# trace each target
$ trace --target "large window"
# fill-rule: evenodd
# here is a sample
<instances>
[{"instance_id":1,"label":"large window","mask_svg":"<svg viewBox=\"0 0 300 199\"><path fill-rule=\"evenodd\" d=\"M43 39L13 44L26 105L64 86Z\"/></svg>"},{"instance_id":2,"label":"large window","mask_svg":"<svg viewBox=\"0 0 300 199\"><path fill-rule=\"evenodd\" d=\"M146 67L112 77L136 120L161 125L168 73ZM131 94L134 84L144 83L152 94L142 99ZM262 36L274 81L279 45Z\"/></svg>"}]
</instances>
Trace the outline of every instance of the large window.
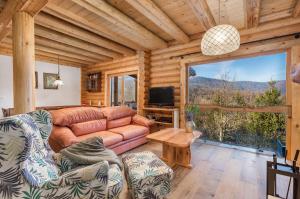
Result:
<instances>
[{"instance_id":1,"label":"large window","mask_svg":"<svg viewBox=\"0 0 300 199\"><path fill-rule=\"evenodd\" d=\"M286 102L286 53L261 56L199 65L194 65L189 67L188 89L188 104L199 105L202 111L196 116L195 121L199 129L203 131L206 139L241 145L274 150L274 144L278 139L285 142L285 114L274 111L276 108L284 106ZM256 112L250 110L258 110Z\"/></svg>"}]
</instances>

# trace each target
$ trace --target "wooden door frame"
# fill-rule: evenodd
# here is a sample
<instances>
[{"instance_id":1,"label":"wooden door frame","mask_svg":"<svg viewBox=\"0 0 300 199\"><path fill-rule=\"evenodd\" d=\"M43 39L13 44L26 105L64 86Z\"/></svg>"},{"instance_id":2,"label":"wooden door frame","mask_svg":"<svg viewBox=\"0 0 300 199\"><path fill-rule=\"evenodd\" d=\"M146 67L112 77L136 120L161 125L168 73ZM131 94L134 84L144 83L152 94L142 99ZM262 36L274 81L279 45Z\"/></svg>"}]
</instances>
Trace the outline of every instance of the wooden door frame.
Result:
<instances>
[{"instance_id":1,"label":"wooden door frame","mask_svg":"<svg viewBox=\"0 0 300 199\"><path fill-rule=\"evenodd\" d=\"M137 82L138 80L138 70L136 69L129 69L123 68L121 69L106 71L104 75L105 75L105 90L104 94L105 94L104 102L105 106L110 106L110 88L111 86L110 77L116 76L127 75L133 74L137 75ZM138 93L138 89L136 92Z\"/></svg>"}]
</instances>

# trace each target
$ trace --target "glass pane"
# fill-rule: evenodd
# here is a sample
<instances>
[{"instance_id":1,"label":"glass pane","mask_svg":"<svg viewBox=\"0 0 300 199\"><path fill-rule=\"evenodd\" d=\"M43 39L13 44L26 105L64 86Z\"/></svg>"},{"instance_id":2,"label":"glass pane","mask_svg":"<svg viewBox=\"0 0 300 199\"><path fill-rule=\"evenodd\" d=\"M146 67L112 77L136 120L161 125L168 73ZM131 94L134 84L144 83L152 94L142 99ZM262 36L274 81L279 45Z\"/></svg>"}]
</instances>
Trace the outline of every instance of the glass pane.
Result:
<instances>
[{"instance_id":1,"label":"glass pane","mask_svg":"<svg viewBox=\"0 0 300 199\"><path fill-rule=\"evenodd\" d=\"M219 142L257 148L260 150L265 150L278 151L277 142L285 143L286 116L284 113L262 112L246 112L247 109L263 107L282 106L286 105L286 53L239 59L198 65L189 67L188 90L188 103L193 105L197 108L191 109L191 113L195 112L193 119L198 129L205 135L201 138L214 142ZM202 111L196 112L200 107Z\"/></svg>"},{"instance_id":2,"label":"glass pane","mask_svg":"<svg viewBox=\"0 0 300 199\"><path fill-rule=\"evenodd\" d=\"M121 76L119 77L111 77L110 81L111 89L110 95L111 97L111 105L114 106L118 106L122 104L122 78Z\"/></svg>"},{"instance_id":3,"label":"glass pane","mask_svg":"<svg viewBox=\"0 0 300 199\"><path fill-rule=\"evenodd\" d=\"M126 105L134 109L136 109L137 105L137 76L135 75L125 75L124 78L124 99L125 105Z\"/></svg>"}]
</instances>

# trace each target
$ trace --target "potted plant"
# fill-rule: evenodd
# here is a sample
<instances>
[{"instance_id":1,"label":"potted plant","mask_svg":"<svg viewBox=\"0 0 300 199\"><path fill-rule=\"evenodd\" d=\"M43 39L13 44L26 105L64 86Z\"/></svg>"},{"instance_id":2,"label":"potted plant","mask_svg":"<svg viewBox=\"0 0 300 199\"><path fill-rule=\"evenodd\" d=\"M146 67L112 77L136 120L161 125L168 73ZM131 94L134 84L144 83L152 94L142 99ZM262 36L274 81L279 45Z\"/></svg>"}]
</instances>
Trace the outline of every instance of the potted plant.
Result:
<instances>
[{"instance_id":1,"label":"potted plant","mask_svg":"<svg viewBox=\"0 0 300 199\"><path fill-rule=\"evenodd\" d=\"M185 117L186 121L185 126L187 134L188 133L192 133L196 126L194 120L194 118L200 114L200 109L198 105L197 105L191 104L193 105L187 105L185 111Z\"/></svg>"}]
</instances>

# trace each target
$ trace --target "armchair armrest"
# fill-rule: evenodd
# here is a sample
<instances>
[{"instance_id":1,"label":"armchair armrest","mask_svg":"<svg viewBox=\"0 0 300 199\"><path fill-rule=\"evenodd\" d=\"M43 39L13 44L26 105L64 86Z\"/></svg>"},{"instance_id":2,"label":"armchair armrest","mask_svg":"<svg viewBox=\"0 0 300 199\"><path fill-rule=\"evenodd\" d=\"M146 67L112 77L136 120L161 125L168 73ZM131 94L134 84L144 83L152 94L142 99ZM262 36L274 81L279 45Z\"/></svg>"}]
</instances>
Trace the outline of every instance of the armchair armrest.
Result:
<instances>
[{"instance_id":1,"label":"armchair armrest","mask_svg":"<svg viewBox=\"0 0 300 199\"><path fill-rule=\"evenodd\" d=\"M155 123L153 121L146 118L142 116L136 114L136 116L135 114L132 118L132 122L136 124L138 124L144 126L148 128Z\"/></svg>"},{"instance_id":2,"label":"armchair armrest","mask_svg":"<svg viewBox=\"0 0 300 199\"><path fill-rule=\"evenodd\" d=\"M53 155L53 159L59 169L61 173L64 173L73 169L77 167L78 167L78 165L66 157L64 156L60 153L56 153L54 154Z\"/></svg>"},{"instance_id":3,"label":"armchair armrest","mask_svg":"<svg viewBox=\"0 0 300 199\"><path fill-rule=\"evenodd\" d=\"M64 173L57 179L46 182L43 186L43 188L49 189L50 188L57 188L64 187L81 183L86 183L94 180L98 180L98 182L102 184L107 186L108 181L108 177L109 165L107 161L103 161L89 166L83 167L69 171Z\"/></svg>"}]
</instances>

